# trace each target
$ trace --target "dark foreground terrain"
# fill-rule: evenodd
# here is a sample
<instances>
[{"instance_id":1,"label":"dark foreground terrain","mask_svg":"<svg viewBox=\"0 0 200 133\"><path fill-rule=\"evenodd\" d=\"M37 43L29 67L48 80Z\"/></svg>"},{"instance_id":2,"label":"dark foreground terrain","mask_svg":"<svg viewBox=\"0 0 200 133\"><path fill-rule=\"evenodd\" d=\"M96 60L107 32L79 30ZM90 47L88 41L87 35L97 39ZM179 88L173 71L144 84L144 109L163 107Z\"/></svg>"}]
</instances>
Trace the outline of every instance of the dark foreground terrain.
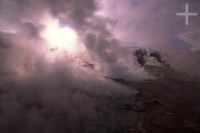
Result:
<instances>
[{"instance_id":1,"label":"dark foreground terrain","mask_svg":"<svg viewBox=\"0 0 200 133\"><path fill-rule=\"evenodd\" d=\"M146 71L158 78L154 80L140 81L136 82L126 83L130 88L132 87L136 88L140 92L133 98L125 98L119 99L115 101L119 108L118 110L120 114L116 115L121 122L118 127L116 131L113 131L113 133L175 133L200 133L200 84L198 80L180 73L179 73L168 67L149 66L145 66ZM121 82L120 83L124 83L123 79ZM125 116L128 117L122 120Z\"/></svg>"},{"instance_id":2,"label":"dark foreground terrain","mask_svg":"<svg viewBox=\"0 0 200 133\"><path fill-rule=\"evenodd\" d=\"M197 80L181 74L167 67L145 66L145 69L155 76L157 77L157 79L144 81L128 82L116 78L114 81L129 87L131 89L135 88L139 91L136 95L122 96L110 96L94 95L93 93L83 92L82 94L88 101L80 101L73 104L71 108L62 109L59 105L59 100L54 103L48 103L48 105L38 101L37 99L30 102L26 102L26 98L33 96L35 91L26 94L21 97L17 97L14 101L19 101L24 99L19 102L6 103L5 101L8 101L14 97L9 91L13 89L14 82L8 78L11 78L8 76L3 75L1 79L0 94L1 103L0 112L0 133L58 133L200 133L200 84ZM71 95L78 93L70 93L71 102L78 100ZM85 104L80 107L76 104L80 102ZM8 114L3 108L7 108ZM6 100L4 94L8 95ZM92 105L88 105L91 103L92 101Z\"/></svg>"},{"instance_id":3,"label":"dark foreground terrain","mask_svg":"<svg viewBox=\"0 0 200 133\"><path fill-rule=\"evenodd\" d=\"M141 112L137 112L140 117L133 132L146 133L199 133L200 131L200 84L197 79L194 79L177 72L167 67L146 66L145 69L154 75L159 79L133 83L132 85L136 87L140 91L138 103L141 103L144 108Z\"/></svg>"}]
</instances>

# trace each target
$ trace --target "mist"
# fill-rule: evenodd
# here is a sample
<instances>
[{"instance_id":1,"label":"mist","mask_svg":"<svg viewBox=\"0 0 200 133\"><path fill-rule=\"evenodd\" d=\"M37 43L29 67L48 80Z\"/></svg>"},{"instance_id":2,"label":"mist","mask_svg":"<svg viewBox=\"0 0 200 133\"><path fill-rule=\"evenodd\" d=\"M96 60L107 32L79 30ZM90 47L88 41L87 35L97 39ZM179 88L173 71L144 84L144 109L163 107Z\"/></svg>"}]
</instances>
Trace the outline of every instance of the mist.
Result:
<instances>
[{"instance_id":1,"label":"mist","mask_svg":"<svg viewBox=\"0 0 200 133\"><path fill-rule=\"evenodd\" d=\"M82 132L96 132L98 130L103 133L105 129L99 130L99 127L108 125L105 117L110 120L109 124L114 125L109 127L110 129L115 128L115 121L114 116L118 115L110 111L109 101L123 97L133 97L137 94L137 90L115 82L111 78L117 78L130 81L150 79L153 77L143 70L145 69L133 64L135 60L132 55L132 51L122 45L115 37L108 27L112 25L107 17L95 15L96 11L101 10L98 2L91 0L86 1L82 0L70 1L72 0L61 0L57 1L45 0L40 1L26 0L24 1L0 0L0 9L1 13L0 18L0 72L2 76L0 86L1 90L0 99L0 131L5 133L12 132L30 133L41 132L47 133L60 132L58 133L67 132L73 133ZM74 30L78 37L77 51L75 55L66 49L49 45L48 38L43 38L43 34L50 22L58 22L59 26L63 27L67 26Z\"/></svg>"},{"instance_id":2,"label":"mist","mask_svg":"<svg viewBox=\"0 0 200 133\"><path fill-rule=\"evenodd\" d=\"M156 78L137 63L137 59L133 55L132 47L138 47L157 50L162 54L163 58L167 60L170 66L175 69L193 76L199 77L200 73L199 69L200 65L198 35L198 18L193 17L188 28L183 24L183 18L176 16L176 12L183 11L185 2L190 2L189 0L181 1L174 1L164 0L160 1L128 0L121 1L111 0L42 0L38 1L32 0L0 0L0 74L2 75L0 79L0 131L4 133L16 132L25 133L53 133L57 132L61 133L96 132L107 132L117 127L116 120L118 114L113 111L119 109L113 103L114 99L133 98L138 94L138 89L116 82L114 79L130 82L151 80ZM191 2L191 9L197 12L199 11L198 4ZM64 40L75 43L64 45L62 41L57 45L57 40ZM62 37L61 33L67 33L68 37ZM109 130L100 127L107 127Z\"/></svg>"},{"instance_id":3,"label":"mist","mask_svg":"<svg viewBox=\"0 0 200 133\"><path fill-rule=\"evenodd\" d=\"M105 16L105 14L115 20L116 22L113 29L113 32L118 40L122 41L124 45L142 47L144 48L158 50L168 61L173 68L184 73L199 77L199 60L199 25L199 17L190 17L189 25L187 27L184 23L184 17L177 16L176 13L180 12L184 12L185 8L185 3L189 3L189 11L199 13L199 1L183 0L170 1L168 0L157 1L157 0L152 1L138 0L127 0L118 2L105 0L101 3L103 10L98 14Z\"/></svg>"}]
</instances>

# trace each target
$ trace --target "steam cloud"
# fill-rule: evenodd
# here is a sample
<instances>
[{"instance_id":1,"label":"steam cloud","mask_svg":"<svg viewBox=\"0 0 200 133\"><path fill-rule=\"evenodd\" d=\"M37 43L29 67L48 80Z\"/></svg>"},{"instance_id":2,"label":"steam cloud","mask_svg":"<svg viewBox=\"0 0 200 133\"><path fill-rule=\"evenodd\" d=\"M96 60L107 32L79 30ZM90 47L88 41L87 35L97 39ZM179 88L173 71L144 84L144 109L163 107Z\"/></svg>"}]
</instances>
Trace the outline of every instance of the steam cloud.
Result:
<instances>
[{"instance_id":1,"label":"steam cloud","mask_svg":"<svg viewBox=\"0 0 200 133\"><path fill-rule=\"evenodd\" d=\"M122 42L134 42L131 46L137 44L142 47L152 48L169 54L170 65L179 70L193 74L200 75L199 69L199 46L191 47L196 50L187 49L187 43L193 44L193 40L187 41L187 34L191 29L194 34L193 30L199 26L194 19L187 28L182 23L183 19L175 16L176 12L180 12L185 3L190 1L173 1L164 0L160 1L129 0L119 1L111 0L107 1L87 0L42 0L38 1L32 0L0 0L0 74L2 75L0 79L0 131L4 133L13 132L28 132L33 133L40 132L49 133L60 132L58 133L67 132L73 133L82 132L100 132L107 132L102 130L99 130L101 126L106 126L108 121L103 118L113 120L110 124L114 127L115 123L113 117L116 115L109 111L109 106L105 102L120 97L133 96L137 91L113 82L104 77L124 79L128 81L150 79L152 77L140 67L134 64L134 59L130 50L127 46L122 45ZM75 30L79 37L79 41L82 42L86 50L78 56L83 56L94 65L94 70L80 65L76 59L72 57L67 53L63 54L49 50L45 41L40 35L41 31L45 28L44 21L48 21L48 17L58 19L61 26L68 26ZM195 11L199 10L197 4L190 3L191 9ZM53 57L53 61L48 59ZM175 49L182 50L177 52ZM179 66L185 66L180 68Z\"/></svg>"},{"instance_id":2,"label":"steam cloud","mask_svg":"<svg viewBox=\"0 0 200 133\"><path fill-rule=\"evenodd\" d=\"M0 131L5 133L14 132L28 132L32 133L39 132L49 133L60 132L58 133L67 132L73 133L82 132L106 132L99 130L101 126L107 126L107 122L105 118L112 120L108 123L114 126L109 129L114 128L115 122L113 118L116 115L109 111L109 101L116 98L132 96L137 93L137 91L109 80L105 77L122 78L129 81L136 80L142 80L151 78L151 76L141 68L133 64L134 60L130 50L120 44L109 28L112 24L110 18L99 16L94 13L101 9L97 1L91 0L60 0L56 1L52 0L40 0L42 1L27 0L23 1L1 0L0 14L0 64L1 82L0 87L1 91L0 98ZM79 37L79 41L84 44L86 51L77 56L84 56L95 65L95 70L80 65L76 58L65 52L61 53L48 49L48 45L40 35L41 31L45 28L44 22L48 21L48 17L58 19L61 26L68 26L75 30Z\"/></svg>"},{"instance_id":3,"label":"steam cloud","mask_svg":"<svg viewBox=\"0 0 200 133\"><path fill-rule=\"evenodd\" d=\"M158 1L132 0L128 0L116 2L113 0L105 0L101 3L104 9L100 14L106 14L111 17L117 21L114 29L114 33L117 38L129 44L141 47L157 50L168 55L166 57L172 67L176 69L194 76L199 76L199 65L200 67L199 58L199 23L200 19L199 15L196 17L190 17L189 22L189 26L185 26L185 18L183 17L176 16L176 13L185 11L185 4L188 3L189 5L189 11L192 12L200 13L198 6L200 5L199 1L195 0L194 1L188 0L180 0L172 1L166 0Z\"/></svg>"}]
</instances>

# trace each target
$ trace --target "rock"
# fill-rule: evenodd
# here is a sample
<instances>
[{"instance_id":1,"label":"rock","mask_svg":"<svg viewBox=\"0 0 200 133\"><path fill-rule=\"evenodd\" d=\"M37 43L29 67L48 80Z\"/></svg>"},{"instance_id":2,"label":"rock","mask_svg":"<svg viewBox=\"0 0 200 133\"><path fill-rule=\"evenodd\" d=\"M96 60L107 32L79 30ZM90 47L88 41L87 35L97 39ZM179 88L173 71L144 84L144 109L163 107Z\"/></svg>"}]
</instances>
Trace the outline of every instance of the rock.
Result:
<instances>
[{"instance_id":1,"label":"rock","mask_svg":"<svg viewBox=\"0 0 200 133\"><path fill-rule=\"evenodd\" d=\"M142 112L146 111L145 102L138 100L137 99L133 105L133 110L137 112Z\"/></svg>"}]
</instances>

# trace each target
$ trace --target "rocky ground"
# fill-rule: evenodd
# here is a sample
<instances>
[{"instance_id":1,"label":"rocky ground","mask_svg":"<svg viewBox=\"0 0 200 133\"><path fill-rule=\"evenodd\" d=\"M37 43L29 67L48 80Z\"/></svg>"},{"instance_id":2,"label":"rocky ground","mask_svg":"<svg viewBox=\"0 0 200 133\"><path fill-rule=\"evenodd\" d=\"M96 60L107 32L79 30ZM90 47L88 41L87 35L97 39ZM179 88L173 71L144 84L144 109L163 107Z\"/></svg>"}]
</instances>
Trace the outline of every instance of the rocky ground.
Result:
<instances>
[{"instance_id":1,"label":"rocky ground","mask_svg":"<svg viewBox=\"0 0 200 133\"><path fill-rule=\"evenodd\" d=\"M167 66L162 67L156 66L148 66L148 65L144 67L148 72L157 77L157 79L144 81L131 82L127 82L121 79L113 79L115 82L126 85L130 88L136 88L138 91L137 95L124 97L106 98L101 99L102 105L99 106L104 119L100 120L97 126L99 132L116 133L200 133L200 83L198 80L175 71ZM109 110L105 111L102 107L109 107Z\"/></svg>"},{"instance_id":2,"label":"rocky ground","mask_svg":"<svg viewBox=\"0 0 200 133\"><path fill-rule=\"evenodd\" d=\"M129 132L144 133L199 133L200 131L200 84L197 79L194 79L190 77L177 72L167 67L145 66L146 70L158 78L159 79L139 82L135 82L128 85L137 87L140 93L136 96L136 101L132 104L127 104L127 110L131 110L137 112L139 118L135 126L130 130L133 130Z\"/></svg>"},{"instance_id":3,"label":"rocky ground","mask_svg":"<svg viewBox=\"0 0 200 133\"><path fill-rule=\"evenodd\" d=\"M79 113L77 119L71 118L71 123L68 123L66 127L66 132L73 133L110 133L200 133L200 84L197 80L177 72L167 67L149 66L145 66L146 70L158 79L151 80L132 82L127 82L120 79L113 79L116 83L122 84L132 89L137 89L138 93L135 95L112 97L114 96L95 96L89 93L84 95L91 98L94 105L94 109L96 112L95 116L90 116L91 112L89 112ZM57 122L55 122L57 126L52 132L56 131L60 133L59 128L62 127L64 121L69 117L66 112L62 112L59 114L50 111L49 116L44 115L44 118L48 121L51 117L56 118ZM2 74L0 89L0 98L5 93L13 89L14 83L11 77ZM9 116L9 120L1 122L0 128L2 133L7 133L20 131L24 130L18 130L18 126L21 127L21 125L6 125L6 128L2 126L2 123L5 127L5 123L13 120L17 120L22 118L10 119L13 117ZM23 110L28 110L33 107L36 108L36 104L26 106L22 105ZM44 107L37 102L37 109L42 111ZM41 130L31 131L31 133L35 133L39 131L43 132L42 125ZM0 119L2 118L1 111L3 105L1 105L0 112ZM52 108L56 107L56 105L52 105ZM18 122L11 122L15 124Z\"/></svg>"}]
</instances>

